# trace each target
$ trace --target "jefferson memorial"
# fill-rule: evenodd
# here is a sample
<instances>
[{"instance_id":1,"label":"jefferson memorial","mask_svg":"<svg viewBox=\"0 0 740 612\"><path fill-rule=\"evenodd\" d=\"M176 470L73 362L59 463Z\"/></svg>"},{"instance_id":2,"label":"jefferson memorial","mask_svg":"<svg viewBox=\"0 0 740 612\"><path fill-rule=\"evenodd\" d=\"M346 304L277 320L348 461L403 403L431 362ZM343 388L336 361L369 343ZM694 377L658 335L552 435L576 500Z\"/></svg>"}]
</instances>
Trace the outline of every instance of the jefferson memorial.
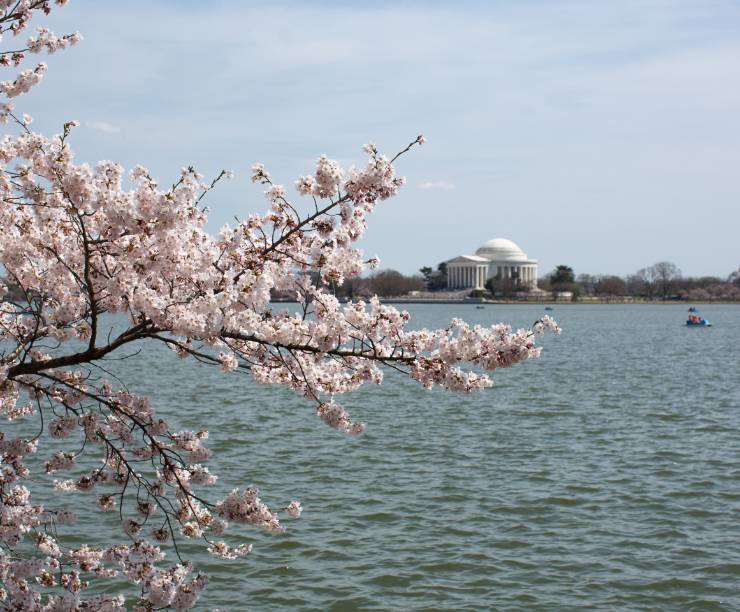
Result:
<instances>
[{"instance_id":1,"label":"jefferson memorial","mask_svg":"<svg viewBox=\"0 0 740 612\"><path fill-rule=\"evenodd\" d=\"M488 241L475 251L475 255L462 255L447 261L447 280L449 289L483 289L487 280L491 278L518 278L525 289L532 290L537 289L537 260L529 259L519 246L507 239L497 238Z\"/></svg>"}]
</instances>

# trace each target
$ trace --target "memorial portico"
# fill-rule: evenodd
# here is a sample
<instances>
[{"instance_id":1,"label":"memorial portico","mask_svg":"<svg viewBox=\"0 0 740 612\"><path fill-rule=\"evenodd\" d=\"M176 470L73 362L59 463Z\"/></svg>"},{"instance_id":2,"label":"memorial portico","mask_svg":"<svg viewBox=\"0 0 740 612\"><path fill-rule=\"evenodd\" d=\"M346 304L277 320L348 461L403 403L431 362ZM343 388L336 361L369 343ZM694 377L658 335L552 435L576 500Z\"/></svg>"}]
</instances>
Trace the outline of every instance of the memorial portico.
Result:
<instances>
[{"instance_id":1,"label":"memorial portico","mask_svg":"<svg viewBox=\"0 0 740 612\"><path fill-rule=\"evenodd\" d=\"M532 290L537 288L537 260L531 259L512 241L498 238L488 241L478 249L474 255L462 255L447 261L447 276L449 289L483 289L488 279L492 278L507 279L518 279L524 289Z\"/></svg>"}]
</instances>

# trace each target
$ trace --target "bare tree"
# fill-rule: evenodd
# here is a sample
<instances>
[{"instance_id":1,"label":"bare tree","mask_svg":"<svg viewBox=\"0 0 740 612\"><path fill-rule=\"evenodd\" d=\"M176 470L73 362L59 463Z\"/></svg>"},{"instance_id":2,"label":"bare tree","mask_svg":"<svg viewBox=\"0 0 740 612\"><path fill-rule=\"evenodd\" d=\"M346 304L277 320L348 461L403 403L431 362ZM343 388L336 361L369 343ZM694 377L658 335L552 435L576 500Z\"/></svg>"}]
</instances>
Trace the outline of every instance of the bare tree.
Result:
<instances>
[{"instance_id":1,"label":"bare tree","mask_svg":"<svg viewBox=\"0 0 740 612\"><path fill-rule=\"evenodd\" d=\"M669 296L674 285L674 281L681 277L681 270L674 264L670 262L664 261L655 264L648 269L648 273L651 280L659 295L665 299Z\"/></svg>"},{"instance_id":2,"label":"bare tree","mask_svg":"<svg viewBox=\"0 0 740 612\"><path fill-rule=\"evenodd\" d=\"M424 280L418 276L408 277L394 270L386 270L377 272L367 279L367 286L371 293L376 294L382 297L386 297L406 295L412 291L423 291L425 288Z\"/></svg>"},{"instance_id":3,"label":"bare tree","mask_svg":"<svg viewBox=\"0 0 740 612\"><path fill-rule=\"evenodd\" d=\"M651 300L655 292L655 286L652 274L649 268L642 268L628 278L628 284L630 287L630 293L645 296Z\"/></svg>"},{"instance_id":4,"label":"bare tree","mask_svg":"<svg viewBox=\"0 0 740 612\"><path fill-rule=\"evenodd\" d=\"M589 295L593 295L595 291L596 286L599 280L597 276L589 274L583 273L577 276L576 281L580 286L585 294Z\"/></svg>"},{"instance_id":5,"label":"bare tree","mask_svg":"<svg viewBox=\"0 0 740 612\"><path fill-rule=\"evenodd\" d=\"M595 286L595 293L599 295L622 296L627 294L627 285L623 279L617 276L604 276L599 279Z\"/></svg>"}]
</instances>

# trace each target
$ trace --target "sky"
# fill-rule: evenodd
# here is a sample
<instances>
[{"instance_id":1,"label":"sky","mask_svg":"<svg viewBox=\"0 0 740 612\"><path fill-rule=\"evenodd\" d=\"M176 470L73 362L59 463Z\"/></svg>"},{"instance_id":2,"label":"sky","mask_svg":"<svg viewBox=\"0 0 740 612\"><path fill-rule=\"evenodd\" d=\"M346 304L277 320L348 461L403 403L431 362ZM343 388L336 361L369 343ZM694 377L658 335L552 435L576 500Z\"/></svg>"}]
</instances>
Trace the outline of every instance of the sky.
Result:
<instances>
[{"instance_id":1,"label":"sky","mask_svg":"<svg viewBox=\"0 0 740 612\"><path fill-rule=\"evenodd\" d=\"M348 165L365 163L361 146L370 141L391 156L422 132L429 142L399 160L398 171L409 181L397 197L378 206L360 246L388 267L408 274L475 249L490 238L511 238L538 263L541 276L561 263L580 273L625 275L660 261L673 261L687 276L726 275L740 266L740 8L737 0L667 0L341 1L281 2L161 0L73 0L46 20L57 34L80 30L85 41L46 60L50 69L42 84L18 101L18 107L36 118L33 127L46 134L59 132L64 120L80 120L72 141L78 161L115 160L128 168L141 163L164 185L174 182L181 167L193 164L208 177L232 168L237 177L209 195L211 231L267 207L261 188L249 182L249 169L254 162L263 162L275 180L291 188L299 175L311 173L321 153Z\"/></svg>"}]
</instances>

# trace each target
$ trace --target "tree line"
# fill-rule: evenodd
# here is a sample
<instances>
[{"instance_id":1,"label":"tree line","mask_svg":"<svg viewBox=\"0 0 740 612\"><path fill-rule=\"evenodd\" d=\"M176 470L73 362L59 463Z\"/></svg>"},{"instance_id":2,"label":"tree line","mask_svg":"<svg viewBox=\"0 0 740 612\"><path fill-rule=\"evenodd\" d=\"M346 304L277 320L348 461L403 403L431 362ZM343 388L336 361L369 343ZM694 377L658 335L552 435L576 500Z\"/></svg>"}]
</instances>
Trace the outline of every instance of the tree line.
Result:
<instances>
[{"instance_id":1,"label":"tree line","mask_svg":"<svg viewBox=\"0 0 740 612\"><path fill-rule=\"evenodd\" d=\"M572 288L576 299L581 296L614 297L632 296L650 300L692 300L696 301L723 300L740 300L740 267L725 277L713 276L692 277L684 276L679 268L674 263L663 261L648 267L642 268L627 276L579 274L573 281Z\"/></svg>"},{"instance_id":2,"label":"tree line","mask_svg":"<svg viewBox=\"0 0 740 612\"><path fill-rule=\"evenodd\" d=\"M651 300L713 300L740 300L740 267L725 277L713 276L691 277L683 276L681 270L672 262L662 261L625 276L602 274L576 274L571 266L559 265L547 275L538 279L538 288L555 293L570 292L575 300L581 297L619 298L633 297ZM485 291L476 293L483 297L513 297L527 290L515 275L514 278L491 278L486 282ZM425 267L420 269L426 291L441 291L447 289L447 272L445 263L440 263L436 269Z\"/></svg>"},{"instance_id":3,"label":"tree line","mask_svg":"<svg viewBox=\"0 0 740 612\"><path fill-rule=\"evenodd\" d=\"M740 300L740 267L725 278L714 276L684 277L678 267L670 262L660 262L623 277L612 275L576 274L571 266L559 265L545 276L538 279L538 287L553 294L569 292L575 300L585 297L614 298L632 297L651 300L690 300L699 301L722 300ZM341 285L331 284L330 288L337 297L344 299L366 299L374 295L387 298L405 296L415 292L438 292L447 290L447 266L443 261L436 268L422 267L417 275L407 275L392 269L377 271L365 277L350 277ZM471 292L480 297L493 297L514 298L528 290L515 278L494 278L488 279L483 291ZM23 302L24 296L11 280L5 278L8 293L5 298ZM273 299L294 299L291 292L273 292ZM312 274L315 286L320 283L318 274Z\"/></svg>"}]
</instances>

